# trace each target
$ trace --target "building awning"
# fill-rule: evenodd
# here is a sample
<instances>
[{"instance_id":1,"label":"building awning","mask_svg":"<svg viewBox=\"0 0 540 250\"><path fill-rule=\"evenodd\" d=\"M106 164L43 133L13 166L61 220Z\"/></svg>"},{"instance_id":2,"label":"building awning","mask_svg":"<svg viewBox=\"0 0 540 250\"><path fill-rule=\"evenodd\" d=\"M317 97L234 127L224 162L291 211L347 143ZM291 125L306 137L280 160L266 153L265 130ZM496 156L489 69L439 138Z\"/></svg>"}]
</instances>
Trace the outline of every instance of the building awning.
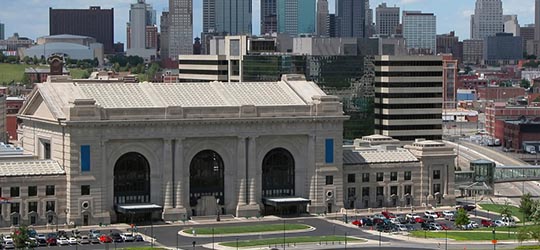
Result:
<instances>
[{"instance_id":1,"label":"building awning","mask_svg":"<svg viewBox=\"0 0 540 250\"><path fill-rule=\"evenodd\" d=\"M311 200L305 198L299 197L263 197L263 204L276 207L283 205L303 205L310 204Z\"/></svg>"},{"instance_id":2,"label":"building awning","mask_svg":"<svg viewBox=\"0 0 540 250\"><path fill-rule=\"evenodd\" d=\"M155 204L122 204L120 205L115 205L115 210L120 213L126 214L131 213L147 213L157 211L161 211L163 207Z\"/></svg>"}]
</instances>

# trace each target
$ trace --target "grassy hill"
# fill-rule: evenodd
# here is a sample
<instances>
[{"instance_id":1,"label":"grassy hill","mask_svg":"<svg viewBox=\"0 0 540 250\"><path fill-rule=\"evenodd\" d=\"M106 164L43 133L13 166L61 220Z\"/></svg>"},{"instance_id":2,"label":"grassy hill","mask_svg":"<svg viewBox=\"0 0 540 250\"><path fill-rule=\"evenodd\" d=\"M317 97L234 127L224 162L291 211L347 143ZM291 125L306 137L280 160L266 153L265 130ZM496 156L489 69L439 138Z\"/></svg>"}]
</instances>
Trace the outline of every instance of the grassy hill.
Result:
<instances>
[{"instance_id":1,"label":"grassy hill","mask_svg":"<svg viewBox=\"0 0 540 250\"><path fill-rule=\"evenodd\" d=\"M0 84L4 85L9 83L12 81L19 82L23 79L24 71L27 66L28 65L20 64L12 64L0 63Z\"/></svg>"}]
</instances>

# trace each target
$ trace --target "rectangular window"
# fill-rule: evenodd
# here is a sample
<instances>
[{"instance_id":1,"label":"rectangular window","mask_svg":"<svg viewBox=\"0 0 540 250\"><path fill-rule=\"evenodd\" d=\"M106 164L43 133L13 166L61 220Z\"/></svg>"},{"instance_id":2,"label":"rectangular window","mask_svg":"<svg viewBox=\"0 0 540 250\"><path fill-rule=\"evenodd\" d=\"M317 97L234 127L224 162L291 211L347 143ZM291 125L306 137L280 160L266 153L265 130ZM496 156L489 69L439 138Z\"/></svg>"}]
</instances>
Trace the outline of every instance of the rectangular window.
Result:
<instances>
[{"instance_id":1,"label":"rectangular window","mask_svg":"<svg viewBox=\"0 0 540 250\"><path fill-rule=\"evenodd\" d=\"M28 212L36 212L36 214L38 210L37 206L38 208L38 202L28 202Z\"/></svg>"},{"instance_id":2,"label":"rectangular window","mask_svg":"<svg viewBox=\"0 0 540 250\"><path fill-rule=\"evenodd\" d=\"M369 197L370 189L369 187L363 187L362 190L362 197Z\"/></svg>"},{"instance_id":3,"label":"rectangular window","mask_svg":"<svg viewBox=\"0 0 540 250\"><path fill-rule=\"evenodd\" d=\"M326 185L333 185L333 176L329 175L331 176L326 176Z\"/></svg>"},{"instance_id":4,"label":"rectangular window","mask_svg":"<svg viewBox=\"0 0 540 250\"><path fill-rule=\"evenodd\" d=\"M20 188L18 187L10 187L10 197L19 197L20 195Z\"/></svg>"},{"instance_id":5,"label":"rectangular window","mask_svg":"<svg viewBox=\"0 0 540 250\"><path fill-rule=\"evenodd\" d=\"M384 181L384 173L382 172L377 172L376 175L376 181L379 182Z\"/></svg>"},{"instance_id":6,"label":"rectangular window","mask_svg":"<svg viewBox=\"0 0 540 250\"><path fill-rule=\"evenodd\" d=\"M334 140L330 138L325 140L325 162L328 163L333 163L334 161Z\"/></svg>"},{"instance_id":7,"label":"rectangular window","mask_svg":"<svg viewBox=\"0 0 540 250\"><path fill-rule=\"evenodd\" d=\"M348 174L347 179L349 184L350 183L355 183L355 174Z\"/></svg>"},{"instance_id":8,"label":"rectangular window","mask_svg":"<svg viewBox=\"0 0 540 250\"><path fill-rule=\"evenodd\" d=\"M362 173L362 182L369 182L370 180L370 174L368 173Z\"/></svg>"},{"instance_id":9,"label":"rectangular window","mask_svg":"<svg viewBox=\"0 0 540 250\"><path fill-rule=\"evenodd\" d=\"M391 172L390 176L390 180L393 181L397 181L398 177L398 173L396 172Z\"/></svg>"},{"instance_id":10,"label":"rectangular window","mask_svg":"<svg viewBox=\"0 0 540 250\"><path fill-rule=\"evenodd\" d=\"M51 145L49 141L42 141L43 155L43 159L51 159Z\"/></svg>"},{"instance_id":11,"label":"rectangular window","mask_svg":"<svg viewBox=\"0 0 540 250\"><path fill-rule=\"evenodd\" d=\"M407 195L412 195L412 186L410 185L405 185L404 188L404 193L405 195L409 194Z\"/></svg>"},{"instance_id":12,"label":"rectangular window","mask_svg":"<svg viewBox=\"0 0 540 250\"><path fill-rule=\"evenodd\" d=\"M441 184L433 184L433 194L438 193L442 192L441 191Z\"/></svg>"},{"instance_id":13,"label":"rectangular window","mask_svg":"<svg viewBox=\"0 0 540 250\"><path fill-rule=\"evenodd\" d=\"M90 185L82 185L81 188L81 195L90 195Z\"/></svg>"},{"instance_id":14,"label":"rectangular window","mask_svg":"<svg viewBox=\"0 0 540 250\"><path fill-rule=\"evenodd\" d=\"M398 193L398 187L396 186L391 186L390 189L390 195L397 195Z\"/></svg>"},{"instance_id":15,"label":"rectangular window","mask_svg":"<svg viewBox=\"0 0 540 250\"><path fill-rule=\"evenodd\" d=\"M349 187L348 190L348 197L355 197L356 195L356 188L352 187Z\"/></svg>"},{"instance_id":16,"label":"rectangular window","mask_svg":"<svg viewBox=\"0 0 540 250\"><path fill-rule=\"evenodd\" d=\"M433 179L440 179L440 170L434 170L433 173Z\"/></svg>"},{"instance_id":17,"label":"rectangular window","mask_svg":"<svg viewBox=\"0 0 540 250\"><path fill-rule=\"evenodd\" d=\"M88 145L81 145L80 148L80 156L81 172L86 172L90 171L90 146Z\"/></svg>"},{"instance_id":18,"label":"rectangular window","mask_svg":"<svg viewBox=\"0 0 540 250\"><path fill-rule=\"evenodd\" d=\"M411 180L412 174L411 176L411 171L405 171L404 174L404 180L406 181Z\"/></svg>"},{"instance_id":19,"label":"rectangular window","mask_svg":"<svg viewBox=\"0 0 540 250\"><path fill-rule=\"evenodd\" d=\"M46 188L46 194L47 196L51 196L55 195L55 186L53 185L47 185Z\"/></svg>"},{"instance_id":20,"label":"rectangular window","mask_svg":"<svg viewBox=\"0 0 540 250\"><path fill-rule=\"evenodd\" d=\"M16 202L12 203L11 202L10 213L20 213L20 203Z\"/></svg>"},{"instance_id":21,"label":"rectangular window","mask_svg":"<svg viewBox=\"0 0 540 250\"><path fill-rule=\"evenodd\" d=\"M55 212L55 201L47 201L46 204L46 210L47 212L52 211L50 212Z\"/></svg>"},{"instance_id":22,"label":"rectangular window","mask_svg":"<svg viewBox=\"0 0 540 250\"><path fill-rule=\"evenodd\" d=\"M376 192L378 197L379 196L383 196L384 194L384 187L377 187Z\"/></svg>"},{"instance_id":23,"label":"rectangular window","mask_svg":"<svg viewBox=\"0 0 540 250\"><path fill-rule=\"evenodd\" d=\"M37 196L37 186L29 186L28 189L28 196L31 197Z\"/></svg>"}]
</instances>

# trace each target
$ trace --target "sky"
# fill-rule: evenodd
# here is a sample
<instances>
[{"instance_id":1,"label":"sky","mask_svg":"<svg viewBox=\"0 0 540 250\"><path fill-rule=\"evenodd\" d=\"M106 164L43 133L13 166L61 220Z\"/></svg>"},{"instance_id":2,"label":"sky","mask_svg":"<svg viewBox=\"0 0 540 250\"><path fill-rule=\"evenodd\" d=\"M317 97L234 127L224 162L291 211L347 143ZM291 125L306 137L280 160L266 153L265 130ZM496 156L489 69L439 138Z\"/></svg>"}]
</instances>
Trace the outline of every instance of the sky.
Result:
<instances>
[{"instance_id":1,"label":"sky","mask_svg":"<svg viewBox=\"0 0 540 250\"><path fill-rule=\"evenodd\" d=\"M48 35L49 30L48 19L49 7L56 8L78 8L85 9L91 6L102 6L102 8L114 8L115 22L115 42L126 42L126 24L128 20L130 3L136 2L136 0L0 0L1 5L0 14L0 23L5 23L5 32L6 38L17 32L21 35L33 39L41 36ZM437 34L443 34L454 30L461 40L470 38L470 15L474 13L475 0L370 0L370 5L372 9L384 1L390 6L397 6L404 10L418 10L435 13L437 17ZM534 23L534 0L503 0L504 14L517 14L520 25ZM199 36L202 29L202 0L194 0L194 36ZM253 34L259 34L260 8L259 9L260 0L253 0ZM168 9L168 0L146 0L153 5L158 14L158 21L162 11ZM334 13L334 0L329 0L330 13Z\"/></svg>"}]
</instances>

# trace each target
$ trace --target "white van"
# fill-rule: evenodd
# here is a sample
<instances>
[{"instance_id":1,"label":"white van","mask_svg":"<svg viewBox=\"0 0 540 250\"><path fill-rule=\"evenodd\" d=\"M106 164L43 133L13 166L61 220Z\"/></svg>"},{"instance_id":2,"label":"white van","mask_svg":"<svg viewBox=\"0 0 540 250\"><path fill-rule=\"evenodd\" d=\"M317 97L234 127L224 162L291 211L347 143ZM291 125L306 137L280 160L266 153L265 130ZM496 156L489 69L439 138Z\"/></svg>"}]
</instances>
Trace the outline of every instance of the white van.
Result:
<instances>
[{"instance_id":1,"label":"white van","mask_svg":"<svg viewBox=\"0 0 540 250\"><path fill-rule=\"evenodd\" d=\"M512 217L503 216L500 220L504 223L505 226L509 226L511 227L516 226L516 224L514 218Z\"/></svg>"}]
</instances>

